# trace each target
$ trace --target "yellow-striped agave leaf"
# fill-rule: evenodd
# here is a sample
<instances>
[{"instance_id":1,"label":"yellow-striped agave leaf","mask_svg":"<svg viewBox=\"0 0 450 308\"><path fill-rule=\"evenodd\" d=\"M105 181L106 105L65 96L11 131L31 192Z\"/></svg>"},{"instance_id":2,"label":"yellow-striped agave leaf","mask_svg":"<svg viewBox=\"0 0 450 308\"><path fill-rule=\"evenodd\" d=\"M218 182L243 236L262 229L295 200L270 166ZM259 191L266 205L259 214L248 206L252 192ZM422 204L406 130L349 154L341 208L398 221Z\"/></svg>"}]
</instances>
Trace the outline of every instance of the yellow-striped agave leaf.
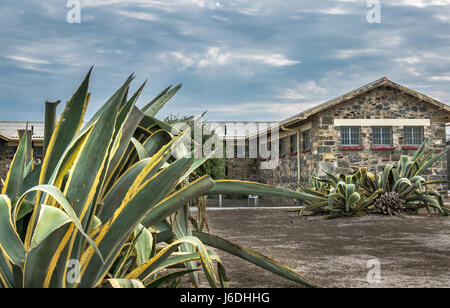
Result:
<instances>
[{"instance_id":1,"label":"yellow-striped agave leaf","mask_svg":"<svg viewBox=\"0 0 450 308\"><path fill-rule=\"evenodd\" d=\"M0 286L4 288L10 288L14 287L14 278L11 265L8 259L4 254L0 248Z\"/></svg>"},{"instance_id":2,"label":"yellow-striped agave leaf","mask_svg":"<svg viewBox=\"0 0 450 308\"><path fill-rule=\"evenodd\" d=\"M147 228L155 225L163 220L170 215L176 212L190 201L205 194L214 186L214 182L210 176L206 175L193 182L174 192L154 207L142 221L142 224Z\"/></svg>"},{"instance_id":3,"label":"yellow-striped agave leaf","mask_svg":"<svg viewBox=\"0 0 450 308\"><path fill-rule=\"evenodd\" d=\"M83 118L89 102L88 87L89 89L89 82L92 70L92 67L83 81L72 97L67 103L54 132L53 133L43 161L39 184L47 183L62 155L82 126Z\"/></svg>"},{"instance_id":4,"label":"yellow-striped agave leaf","mask_svg":"<svg viewBox=\"0 0 450 308\"><path fill-rule=\"evenodd\" d=\"M163 107L177 92L182 86L182 84L180 84L175 87L171 89L168 91L155 101L152 102L146 106L142 109L145 114L149 116L155 116Z\"/></svg>"},{"instance_id":5,"label":"yellow-striped agave leaf","mask_svg":"<svg viewBox=\"0 0 450 308\"><path fill-rule=\"evenodd\" d=\"M24 171L26 166L27 150L27 134L24 134L20 141L19 146L14 156L9 170L2 190L2 194L8 195L11 200L13 200L20 194L24 177Z\"/></svg>"},{"instance_id":6,"label":"yellow-striped agave leaf","mask_svg":"<svg viewBox=\"0 0 450 308\"><path fill-rule=\"evenodd\" d=\"M224 194L240 194L255 195L275 197L289 198L296 199L302 201L306 200L311 201L322 201L325 199L322 197L308 194L286 189L270 186L269 185L252 182L243 181L235 180L217 180L214 187L208 192L209 195Z\"/></svg>"},{"instance_id":7,"label":"yellow-striped agave leaf","mask_svg":"<svg viewBox=\"0 0 450 308\"><path fill-rule=\"evenodd\" d=\"M140 221L148 214L153 207L166 197L175 186L179 178L189 167L194 160L185 158L176 161L169 166L158 173L152 178L141 184L141 178L145 178L147 174L141 174L136 180L137 185L132 185L129 192L122 201L120 206L116 210L113 215L105 224L95 240L100 250L107 260L104 266L100 259L94 255L91 247L88 248L82 259L83 269L81 282L79 286L84 287L95 286L104 278L116 257L120 252L122 247Z\"/></svg>"},{"instance_id":8,"label":"yellow-striped agave leaf","mask_svg":"<svg viewBox=\"0 0 450 308\"><path fill-rule=\"evenodd\" d=\"M24 287L39 288L44 287L48 287L53 273L53 265L58 261L61 251L57 248L61 247L62 242L67 243L69 238L65 235L71 227L72 221L68 215L58 208L46 205L42 205L40 211L37 225L31 242L30 249L27 253L24 269Z\"/></svg>"},{"instance_id":9,"label":"yellow-striped agave leaf","mask_svg":"<svg viewBox=\"0 0 450 308\"><path fill-rule=\"evenodd\" d=\"M10 262L21 267L24 265L25 257L25 249L23 244L15 228L11 215L11 203L9 198L5 195L0 195L0 248L3 254L8 258Z\"/></svg>"},{"instance_id":10,"label":"yellow-striped agave leaf","mask_svg":"<svg viewBox=\"0 0 450 308\"><path fill-rule=\"evenodd\" d=\"M138 266L146 262L150 259L153 246L153 237L150 231L140 224L135 228L134 235L137 238L135 248L137 257L136 262Z\"/></svg>"},{"instance_id":11,"label":"yellow-striped agave leaf","mask_svg":"<svg viewBox=\"0 0 450 308\"><path fill-rule=\"evenodd\" d=\"M193 236L197 237L201 241L206 245L222 250L256 265L280 276L308 287L318 287L317 284L302 276L293 270L268 257L254 251L247 249L216 236L200 232L193 231Z\"/></svg>"},{"instance_id":12,"label":"yellow-striped agave leaf","mask_svg":"<svg viewBox=\"0 0 450 308\"><path fill-rule=\"evenodd\" d=\"M104 281L104 283L99 287L102 288L145 288L141 281L137 280L125 279L108 279Z\"/></svg>"},{"instance_id":13,"label":"yellow-striped agave leaf","mask_svg":"<svg viewBox=\"0 0 450 308\"><path fill-rule=\"evenodd\" d=\"M168 258L169 256L179 249L179 247L183 244L191 245L199 254L206 277L211 286L213 288L220 286L213 267L211 258L202 242L197 237L187 236L187 237L181 238L164 247L157 255L144 264L138 267L126 276L126 278L143 280L155 273L171 265L173 265L188 262L194 262L196 255L188 254L184 254L175 260Z\"/></svg>"}]
</instances>

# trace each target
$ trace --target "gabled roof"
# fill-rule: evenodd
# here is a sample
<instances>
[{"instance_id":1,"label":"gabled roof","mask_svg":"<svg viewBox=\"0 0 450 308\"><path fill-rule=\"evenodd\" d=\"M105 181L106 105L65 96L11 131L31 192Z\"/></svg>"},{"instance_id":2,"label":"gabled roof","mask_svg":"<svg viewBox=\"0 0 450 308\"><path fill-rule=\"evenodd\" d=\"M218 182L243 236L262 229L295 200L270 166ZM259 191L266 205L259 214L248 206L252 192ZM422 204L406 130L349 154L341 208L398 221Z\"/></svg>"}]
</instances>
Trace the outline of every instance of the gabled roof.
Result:
<instances>
[{"instance_id":1,"label":"gabled roof","mask_svg":"<svg viewBox=\"0 0 450 308\"><path fill-rule=\"evenodd\" d=\"M7 140L18 140L18 130L23 130L27 128L33 131L33 139L44 139L44 122L36 122L14 121L0 121L0 138Z\"/></svg>"},{"instance_id":2,"label":"gabled roof","mask_svg":"<svg viewBox=\"0 0 450 308\"><path fill-rule=\"evenodd\" d=\"M386 77L382 78L364 86L348 93L326 102L304 111L289 118L281 122L281 125L286 126L294 122L304 120L313 115L319 112L356 97L362 94L364 94L372 90L383 86L387 86L391 87L416 98L421 101L423 101L433 105L440 109L450 113L450 106L438 101L418 92L405 87L391 81Z\"/></svg>"}]
</instances>

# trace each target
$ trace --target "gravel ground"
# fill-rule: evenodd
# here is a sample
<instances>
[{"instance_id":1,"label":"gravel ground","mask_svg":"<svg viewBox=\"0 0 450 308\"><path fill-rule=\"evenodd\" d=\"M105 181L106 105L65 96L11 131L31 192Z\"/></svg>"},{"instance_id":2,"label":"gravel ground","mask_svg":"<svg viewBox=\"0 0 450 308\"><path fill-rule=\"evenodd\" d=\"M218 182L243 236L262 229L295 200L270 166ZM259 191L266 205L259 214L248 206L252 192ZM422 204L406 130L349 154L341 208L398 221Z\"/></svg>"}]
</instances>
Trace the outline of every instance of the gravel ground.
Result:
<instances>
[{"instance_id":1,"label":"gravel ground","mask_svg":"<svg viewBox=\"0 0 450 308\"><path fill-rule=\"evenodd\" d=\"M208 219L211 233L220 236L274 258L323 286L328 287L450 287L450 217L434 217L412 216L406 218L373 216L358 218L346 218L330 220L324 220L320 217L310 217L300 221L295 214L279 209L240 209L208 210ZM286 280L233 256L219 252L227 269L231 287L246 288L260 287L291 288L299 287L299 285ZM367 283L367 275L370 269L367 264L370 259L378 259L381 264L381 284L371 284Z\"/></svg>"}]
</instances>

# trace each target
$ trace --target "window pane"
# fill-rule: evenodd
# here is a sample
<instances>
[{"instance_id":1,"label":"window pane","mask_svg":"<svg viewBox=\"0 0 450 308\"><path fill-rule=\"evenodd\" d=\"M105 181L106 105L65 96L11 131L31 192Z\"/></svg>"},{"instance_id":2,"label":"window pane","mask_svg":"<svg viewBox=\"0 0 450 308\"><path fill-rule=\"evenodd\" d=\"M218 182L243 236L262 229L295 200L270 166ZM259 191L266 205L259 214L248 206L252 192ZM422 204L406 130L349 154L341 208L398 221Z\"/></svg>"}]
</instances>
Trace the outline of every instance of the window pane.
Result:
<instances>
[{"instance_id":1,"label":"window pane","mask_svg":"<svg viewBox=\"0 0 450 308\"><path fill-rule=\"evenodd\" d=\"M374 127L372 128L372 132L373 144L376 145L380 145L382 143L381 136L381 127Z\"/></svg>"},{"instance_id":2,"label":"window pane","mask_svg":"<svg viewBox=\"0 0 450 308\"><path fill-rule=\"evenodd\" d=\"M407 145L420 145L423 143L424 135L424 128L419 126L415 127L404 127L404 144Z\"/></svg>"},{"instance_id":3,"label":"window pane","mask_svg":"<svg viewBox=\"0 0 450 308\"><path fill-rule=\"evenodd\" d=\"M307 130L307 131L302 132L302 150L306 150L311 148L311 141L310 143L311 133L310 135L311 130Z\"/></svg>"},{"instance_id":4,"label":"window pane","mask_svg":"<svg viewBox=\"0 0 450 308\"><path fill-rule=\"evenodd\" d=\"M350 141L351 145L360 145L360 127L351 127L351 136Z\"/></svg>"},{"instance_id":5,"label":"window pane","mask_svg":"<svg viewBox=\"0 0 450 308\"><path fill-rule=\"evenodd\" d=\"M297 152L297 134L293 134L295 135L290 136L290 152L292 153Z\"/></svg>"},{"instance_id":6,"label":"window pane","mask_svg":"<svg viewBox=\"0 0 450 308\"><path fill-rule=\"evenodd\" d=\"M349 145L350 143L350 128L348 127L341 127L341 144L344 145Z\"/></svg>"}]
</instances>

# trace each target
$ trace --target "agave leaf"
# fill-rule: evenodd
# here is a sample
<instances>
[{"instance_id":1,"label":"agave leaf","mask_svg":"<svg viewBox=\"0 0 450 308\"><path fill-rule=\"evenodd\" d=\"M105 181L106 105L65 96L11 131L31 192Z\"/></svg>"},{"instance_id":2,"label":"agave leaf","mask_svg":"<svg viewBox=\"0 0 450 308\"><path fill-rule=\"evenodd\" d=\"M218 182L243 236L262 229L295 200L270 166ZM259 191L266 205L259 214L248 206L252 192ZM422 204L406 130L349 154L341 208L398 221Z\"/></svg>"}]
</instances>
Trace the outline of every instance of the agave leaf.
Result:
<instances>
[{"instance_id":1,"label":"agave leaf","mask_svg":"<svg viewBox=\"0 0 450 308\"><path fill-rule=\"evenodd\" d=\"M3 254L2 250L0 248L0 286L4 287L5 288L10 288L14 287L14 279L12 269L7 257Z\"/></svg>"},{"instance_id":2,"label":"agave leaf","mask_svg":"<svg viewBox=\"0 0 450 308\"><path fill-rule=\"evenodd\" d=\"M133 184L137 187L140 183L153 177L167 161L170 158L172 146L178 142L178 139L174 139L166 145L156 154L151 158L140 161L131 167L123 174L106 195L102 201L103 203L103 208L99 215L100 221L107 221L113 214L120 205L123 199L132 186ZM137 178L141 179L139 183L135 183Z\"/></svg>"},{"instance_id":3,"label":"agave leaf","mask_svg":"<svg viewBox=\"0 0 450 308\"><path fill-rule=\"evenodd\" d=\"M148 276L170 265L164 263L168 261L167 258L183 244L188 244L194 247L197 251L199 253L203 268L208 281L213 288L218 287L219 282L218 281L212 265L212 260L203 243L196 237L189 236L177 240L163 248L158 254L146 263L138 267L125 277L129 279L136 278L144 281ZM192 256L188 253L188 257L180 262L186 262L186 260L191 260Z\"/></svg>"},{"instance_id":4,"label":"agave leaf","mask_svg":"<svg viewBox=\"0 0 450 308\"><path fill-rule=\"evenodd\" d=\"M5 195L0 195L0 246L1 252L14 264L23 267L25 260L25 249L23 244L18 234L15 229L11 215L11 203L9 198Z\"/></svg>"},{"instance_id":5,"label":"agave leaf","mask_svg":"<svg viewBox=\"0 0 450 308\"><path fill-rule=\"evenodd\" d=\"M137 237L135 248L137 256L137 265L140 265L148 261L150 258L153 242L153 237L150 231L146 229L143 225L139 224L135 229L134 234L135 237Z\"/></svg>"},{"instance_id":6,"label":"agave leaf","mask_svg":"<svg viewBox=\"0 0 450 308\"><path fill-rule=\"evenodd\" d=\"M142 160L143 160L149 157L149 155L146 150L140 142L134 138L131 138L131 141L134 146L136 151L138 155L139 161Z\"/></svg>"},{"instance_id":7,"label":"agave leaf","mask_svg":"<svg viewBox=\"0 0 450 308\"><path fill-rule=\"evenodd\" d=\"M145 106L142 110L146 115L151 116L155 116L163 107L176 93L182 86L182 84L180 84L173 88L168 91L159 98Z\"/></svg>"},{"instance_id":8,"label":"agave leaf","mask_svg":"<svg viewBox=\"0 0 450 308\"><path fill-rule=\"evenodd\" d=\"M96 285L103 279L116 256L120 253L120 249L134 229L156 204L163 200L176 184L178 179L189 167L193 161L192 159L179 159L150 179L142 183L142 180L146 178L148 172L152 170L151 165L143 170L134 183L120 205L102 229L96 239L100 250L106 257L107 262L103 266L100 259L94 255L91 247L88 248L82 258L83 269L81 282L79 286L84 287Z\"/></svg>"},{"instance_id":9,"label":"agave leaf","mask_svg":"<svg viewBox=\"0 0 450 308\"><path fill-rule=\"evenodd\" d=\"M17 217L23 202L27 195L28 194L34 191L38 191L43 192L51 196L61 207L70 218L76 228L86 239L90 243L91 247L98 256L103 262L103 258L98 248L92 239L85 233L79 220L74 210L71 205L66 198L58 188L53 186L47 185L40 185L30 189L26 192L20 197L14 210L14 216Z\"/></svg>"},{"instance_id":10,"label":"agave leaf","mask_svg":"<svg viewBox=\"0 0 450 308\"><path fill-rule=\"evenodd\" d=\"M39 184L49 183L48 182L53 171L56 167L60 159L70 143L81 127L83 122L83 118L89 102L88 90L90 77L92 71L92 67L83 81L70 100L68 101L55 130L52 135L42 165L42 170L40 175Z\"/></svg>"},{"instance_id":11,"label":"agave leaf","mask_svg":"<svg viewBox=\"0 0 450 308\"><path fill-rule=\"evenodd\" d=\"M12 200L19 196L21 189L23 181L27 155L27 134L24 134L21 139L17 151L14 156L9 170L2 190L2 194L8 195Z\"/></svg>"},{"instance_id":12,"label":"agave leaf","mask_svg":"<svg viewBox=\"0 0 450 308\"><path fill-rule=\"evenodd\" d=\"M253 182L232 180L217 180L214 187L208 192L209 195L222 194L242 194L255 195L275 197L290 198L302 201L304 200L315 201L323 201L325 198L320 197L295 191L274 187L267 185Z\"/></svg>"},{"instance_id":13,"label":"agave leaf","mask_svg":"<svg viewBox=\"0 0 450 308\"><path fill-rule=\"evenodd\" d=\"M218 237L200 232L193 231L193 235L205 244L212 247L222 250L272 272L273 273L292 281L297 282L305 286L312 287L317 287L318 285L301 276L293 270L281 264L274 260L256 252L241 247L235 244Z\"/></svg>"},{"instance_id":14,"label":"agave leaf","mask_svg":"<svg viewBox=\"0 0 450 308\"><path fill-rule=\"evenodd\" d=\"M52 206L42 205L40 211L37 225L34 233L29 251L27 251L26 260L24 268L24 287L48 287L54 272L54 265L60 257L60 253L70 238L65 236L71 228L72 222L71 218L61 210Z\"/></svg>"},{"instance_id":15,"label":"agave leaf","mask_svg":"<svg viewBox=\"0 0 450 308\"><path fill-rule=\"evenodd\" d=\"M206 175L200 178L186 186L176 191L163 200L152 209L148 214L142 221L142 224L146 227L154 226L162 220L175 212L190 201L205 194L214 186L214 182L211 177Z\"/></svg>"},{"instance_id":16,"label":"agave leaf","mask_svg":"<svg viewBox=\"0 0 450 308\"><path fill-rule=\"evenodd\" d=\"M189 205L186 204L179 210L176 216L174 227L173 225L175 237L178 240L192 235L190 227L189 218L190 214L189 213L190 210ZM187 243L183 243L180 248L181 252L191 253L195 252L195 247ZM191 281L196 288L199 284L198 272L194 272L190 275ZM187 270L196 270L197 266L196 262L189 261L185 263Z\"/></svg>"},{"instance_id":17,"label":"agave leaf","mask_svg":"<svg viewBox=\"0 0 450 308\"><path fill-rule=\"evenodd\" d=\"M146 283L145 286L147 288L158 288L164 284L167 283L174 281L186 275L188 275L195 271L196 270L181 270L183 271L179 271L164 275L158 278Z\"/></svg>"},{"instance_id":18,"label":"agave leaf","mask_svg":"<svg viewBox=\"0 0 450 308\"><path fill-rule=\"evenodd\" d=\"M104 283L99 287L104 288L145 288L141 281L137 280L127 279L108 279L104 281Z\"/></svg>"}]
</instances>

